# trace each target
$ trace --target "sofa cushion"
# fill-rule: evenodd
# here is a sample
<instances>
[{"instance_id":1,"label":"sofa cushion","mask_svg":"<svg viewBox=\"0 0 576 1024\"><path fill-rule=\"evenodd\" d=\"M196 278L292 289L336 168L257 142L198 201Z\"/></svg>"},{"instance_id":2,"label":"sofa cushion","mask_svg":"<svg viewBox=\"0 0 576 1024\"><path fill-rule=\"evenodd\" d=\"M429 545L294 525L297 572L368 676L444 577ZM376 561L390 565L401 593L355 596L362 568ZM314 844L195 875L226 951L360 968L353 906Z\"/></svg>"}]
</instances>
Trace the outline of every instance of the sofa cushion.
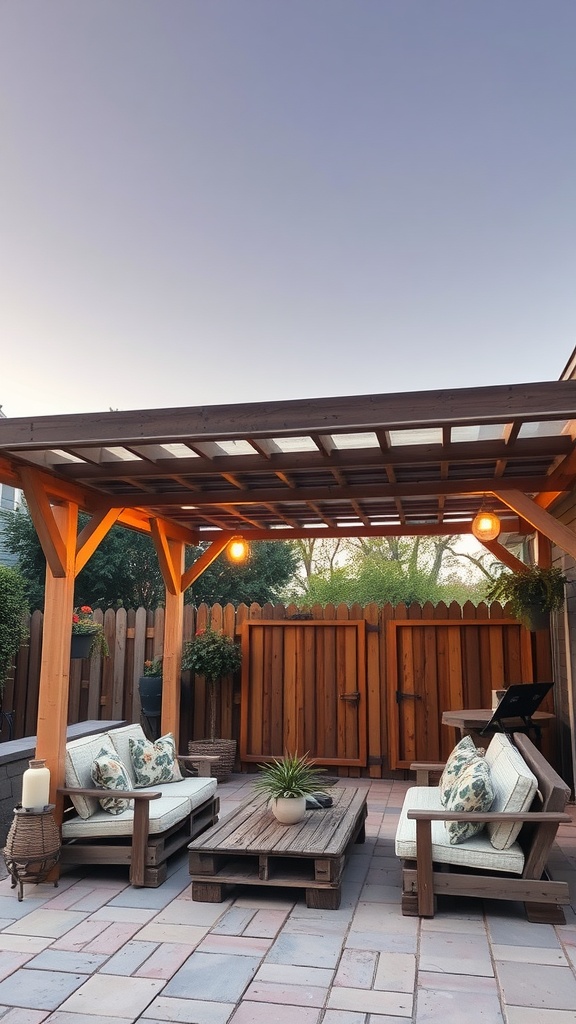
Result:
<instances>
[{"instance_id":1,"label":"sofa cushion","mask_svg":"<svg viewBox=\"0 0 576 1024\"><path fill-rule=\"evenodd\" d=\"M513 843L511 847L504 851L498 851L492 846L487 831L476 835L459 845L451 845L444 821L433 821L431 825L432 845L433 862L493 871L508 872L521 876L524 865L524 854L518 842ZM395 851L398 857L411 860L416 860L416 820L407 818L407 810L412 809L432 810L439 811L443 809L441 805L437 786L430 787L413 787L407 792L403 805L396 834Z\"/></svg>"},{"instance_id":2,"label":"sofa cushion","mask_svg":"<svg viewBox=\"0 0 576 1024\"><path fill-rule=\"evenodd\" d=\"M494 799L494 791L491 780L489 767L484 757L477 757L468 761L457 776L455 783L450 792L446 805L446 810L454 811L477 812L490 810ZM484 822L446 821L446 828L451 844L459 844L482 831L484 827Z\"/></svg>"},{"instance_id":3,"label":"sofa cushion","mask_svg":"<svg viewBox=\"0 0 576 1024\"><path fill-rule=\"evenodd\" d=\"M65 779L66 785L71 787L94 788L92 776L92 765L95 758L103 751L112 756L116 756L116 751L109 738L108 734L102 733L84 737L68 742L66 749L66 764ZM71 800L80 818L87 819L99 809L98 799L95 797L71 795Z\"/></svg>"},{"instance_id":4,"label":"sofa cushion","mask_svg":"<svg viewBox=\"0 0 576 1024\"><path fill-rule=\"evenodd\" d=\"M129 788L136 789L136 781L132 763L129 743L129 739L146 741L146 737L140 724L131 724L110 731L107 735L117 751L120 758L126 767L131 784Z\"/></svg>"},{"instance_id":5,"label":"sofa cushion","mask_svg":"<svg viewBox=\"0 0 576 1024\"><path fill-rule=\"evenodd\" d=\"M155 792L161 792L168 797L177 797L184 796L188 798L192 810L196 809L197 807L216 793L217 787L217 779L209 777L186 777L179 781L146 787L146 789Z\"/></svg>"},{"instance_id":6,"label":"sofa cushion","mask_svg":"<svg viewBox=\"0 0 576 1024\"><path fill-rule=\"evenodd\" d=\"M505 734L495 733L486 752L486 760L490 767L494 796L493 810L512 813L528 811L535 796L538 784L537 778L530 769L517 749ZM522 827L522 823L488 823L487 830L492 844L496 850L507 850L516 839Z\"/></svg>"},{"instance_id":7,"label":"sofa cushion","mask_svg":"<svg viewBox=\"0 0 576 1024\"><path fill-rule=\"evenodd\" d=\"M476 747L470 736L464 736L456 745L450 754L448 758L439 782L439 788L441 804L445 807L458 776L466 764L472 759L480 756L480 751Z\"/></svg>"},{"instance_id":8,"label":"sofa cushion","mask_svg":"<svg viewBox=\"0 0 576 1024\"><path fill-rule=\"evenodd\" d=\"M92 778L96 786L112 790L130 790L131 786L126 768L120 759L118 755L111 755L104 748L94 760L92 767ZM100 807L108 813L116 815L128 809L131 800L111 797L106 797L99 800Z\"/></svg>"},{"instance_id":9,"label":"sofa cushion","mask_svg":"<svg viewBox=\"0 0 576 1024\"><path fill-rule=\"evenodd\" d=\"M62 839L99 838L132 836L134 826L134 811L131 807L118 815L111 815L100 809L86 821L76 816L64 821L62 825ZM160 834L189 816L190 812L190 802L185 796L175 798L165 797L149 802L149 834Z\"/></svg>"},{"instance_id":10,"label":"sofa cushion","mask_svg":"<svg viewBox=\"0 0 576 1024\"><path fill-rule=\"evenodd\" d=\"M173 735L169 733L154 742L146 740L129 738L129 747L135 779L136 788L143 788L158 784L181 781L182 777L176 758L175 742Z\"/></svg>"}]
</instances>

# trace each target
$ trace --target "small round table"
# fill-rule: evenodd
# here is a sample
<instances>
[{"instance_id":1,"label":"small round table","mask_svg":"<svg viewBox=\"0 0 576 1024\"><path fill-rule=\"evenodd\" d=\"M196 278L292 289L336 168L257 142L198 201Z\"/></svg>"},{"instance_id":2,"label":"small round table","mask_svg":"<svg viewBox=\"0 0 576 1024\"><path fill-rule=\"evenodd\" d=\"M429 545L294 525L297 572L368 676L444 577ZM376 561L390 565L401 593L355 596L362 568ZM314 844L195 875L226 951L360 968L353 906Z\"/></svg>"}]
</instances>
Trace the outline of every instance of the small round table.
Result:
<instances>
[{"instance_id":1,"label":"small round table","mask_svg":"<svg viewBox=\"0 0 576 1024\"><path fill-rule=\"evenodd\" d=\"M442 723L459 730L459 738L473 734L481 734L484 729L494 714L493 709L463 709L442 712ZM551 713L536 711L531 717L533 723L537 730L548 726L555 715ZM523 719L517 717L504 719L508 731L527 731L527 726ZM501 730L496 724L482 735L490 736Z\"/></svg>"}]
</instances>

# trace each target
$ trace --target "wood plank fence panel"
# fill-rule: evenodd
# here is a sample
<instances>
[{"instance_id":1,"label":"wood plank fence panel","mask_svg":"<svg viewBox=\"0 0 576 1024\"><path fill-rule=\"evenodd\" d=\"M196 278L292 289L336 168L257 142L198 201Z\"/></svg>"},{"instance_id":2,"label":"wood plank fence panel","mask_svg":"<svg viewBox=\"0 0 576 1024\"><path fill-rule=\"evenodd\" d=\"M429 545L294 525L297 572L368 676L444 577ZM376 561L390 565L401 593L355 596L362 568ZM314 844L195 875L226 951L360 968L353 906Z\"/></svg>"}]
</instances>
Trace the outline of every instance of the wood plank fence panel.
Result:
<instances>
[{"instance_id":1,"label":"wood plank fence panel","mask_svg":"<svg viewBox=\"0 0 576 1024\"><path fill-rule=\"evenodd\" d=\"M356 774L377 777L401 768L414 759L445 757L454 741L453 731L441 725L442 710L490 705L491 690L511 683L553 679L549 632L529 634L497 604L461 607L453 602L448 606L314 605L305 620L295 604L184 607L183 640L211 624L239 641L246 622L250 623L244 642L244 663L249 665L248 682L249 708L240 674L222 683L216 731L240 740L243 749L268 756L282 753L288 748L313 751L342 775ZM140 719L138 684L145 660L162 654L165 611L123 610L94 613L104 624L113 657L71 663L69 722L98 718ZM34 735L36 728L42 637L42 614L36 611L30 618L30 639L22 648L4 692L4 710L14 710L14 736ZM182 672L180 749L185 749L189 739L206 736L208 725L204 679ZM554 728L544 730L544 752L554 762ZM357 689L363 693L360 703L340 698L353 696ZM552 695L543 708L554 711ZM396 703L396 691L410 695ZM253 760L247 759L243 768L254 770ZM8 738L5 725L0 738Z\"/></svg>"}]
</instances>

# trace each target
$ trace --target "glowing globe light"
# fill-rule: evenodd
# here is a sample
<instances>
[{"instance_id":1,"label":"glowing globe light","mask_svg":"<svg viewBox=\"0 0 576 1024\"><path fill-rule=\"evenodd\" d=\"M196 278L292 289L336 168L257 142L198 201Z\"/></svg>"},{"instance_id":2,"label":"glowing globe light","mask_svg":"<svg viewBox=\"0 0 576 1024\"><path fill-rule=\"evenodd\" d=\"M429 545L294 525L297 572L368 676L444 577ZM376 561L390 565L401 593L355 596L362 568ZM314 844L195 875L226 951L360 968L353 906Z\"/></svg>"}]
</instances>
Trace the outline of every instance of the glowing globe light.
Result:
<instances>
[{"instance_id":1,"label":"glowing globe light","mask_svg":"<svg viewBox=\"0 0 576 1024\"><path fill-rule=\"evenodd\" d=\"M472 522L471 529L474 536L481 541L489 541L494 540L498 537L501 527L500 521L497 515L493 512L481 510L475 517Z\"/></svg>"},{"instance_id":2,"label":"glowing globe light","mask_svg":"<svg viewBox=\"0 0 576 1024\"><path fill-rule=\"evenodd\" d=\"M248 552L248 543L242 538L234 538L228 545L227 553L230 560L234 562L242 562L247 558Z\"/></svg>"}]
</instances>

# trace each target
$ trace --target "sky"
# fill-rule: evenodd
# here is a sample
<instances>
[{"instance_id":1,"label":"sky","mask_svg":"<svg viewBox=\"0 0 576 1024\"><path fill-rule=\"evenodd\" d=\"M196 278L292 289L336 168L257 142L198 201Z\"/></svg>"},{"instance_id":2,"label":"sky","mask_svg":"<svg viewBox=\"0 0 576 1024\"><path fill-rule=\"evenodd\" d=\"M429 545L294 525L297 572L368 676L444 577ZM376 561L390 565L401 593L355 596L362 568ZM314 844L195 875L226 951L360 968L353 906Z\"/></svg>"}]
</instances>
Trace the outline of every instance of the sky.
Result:
<instances>
[{"instance_id":1,"label":"sky","mask_svg":"<svg viewBox=\"0 0 576 1024\"><path fill-rule=\"evenodd\" d=\"M573 0L43 0L3 0L0 4L0 405L7 416L206 405L557 380L576 343L576 5Z\"/></svg>"}]
</instances>

